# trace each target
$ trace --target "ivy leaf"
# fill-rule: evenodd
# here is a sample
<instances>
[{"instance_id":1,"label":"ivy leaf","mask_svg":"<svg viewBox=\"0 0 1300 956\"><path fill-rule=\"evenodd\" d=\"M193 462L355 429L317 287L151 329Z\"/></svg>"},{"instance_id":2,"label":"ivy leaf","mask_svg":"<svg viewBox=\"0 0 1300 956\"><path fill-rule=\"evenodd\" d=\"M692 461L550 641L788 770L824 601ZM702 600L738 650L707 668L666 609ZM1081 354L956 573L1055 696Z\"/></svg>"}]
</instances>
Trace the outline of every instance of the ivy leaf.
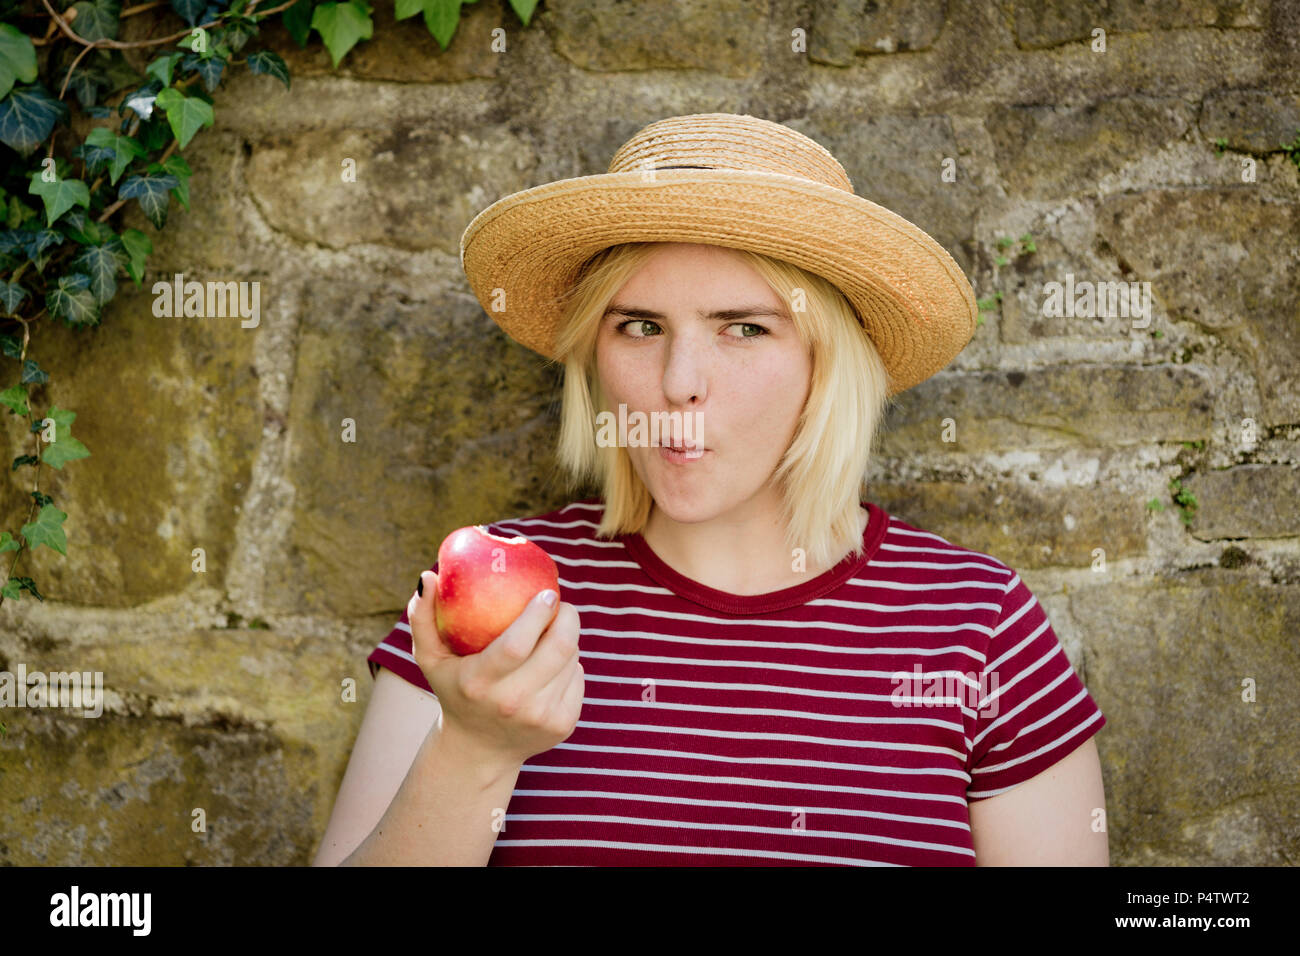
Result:
<instances>
[{"instance_id":1,"label":"ivy leaf","mask_svg":"<svg viewBox=\"0 0 1300 956\"><path fill-rule=\"evenodd\" d=\"M98 307L93 294L90 290L90 278L82 273L72 273L60 277L54 288L46 293L46 307L52 315L63 318L70 326L78 327L96 324L99 320Z\"/></svg>"},{"instance_id":2,"label":"ivy leaf","mask_svg":"<svg viewBox=\"0 0 1300 956\"><path fill-rule=\"evenodd\" d=\"M94 127L88 135L85 142L88 147L109 151L111 160L110 173L110 183L116 184L121 175L134 160L147 155L146 149L132 137L122 135L106 127Z\"/></svg>"},{"instance_id":3,"label":"ivy leaf","mask_svg":"<svg viewBox=\"0 0 1300 956\"><path fill-rule=\"evenodd\" d=\"M53 468L61 470L63 465L70 461L90 457L90 452L79 440L71 436L70 427L72 422L76 417L77 413L52 406L47 416L55 421L55 440L44 447L41 456L43 462Z\"/></svg>"},{"instance_id":4,"label":"ivy leaf","mask_svg":"<svg viewBox=\"0 0 1300 956\"><path fill-rule=\"evenodd\" d=\"M397 0L395 11L396 19L401 20L422 12L427 29L444 51L448 48L460 19L461 0Z\"/></svg>"},{"instance_id":5,"label":"ivy leaf","mask_svg":"<svg viewBox=\"0 0 1300 956\"><path fill-rule=\"evenodd\" d=\"M170 126L181 148L186 146L201 127L213 126L214 116L211 105L198 97L187 97L173 87L169 87L158 94L155 102L157 106L165 111Z\"/></svg>"},{"instance_id":6,"label":"ivy leaf","mask_svg":"<svg viewBox=\"0 0 1300 956\"><path fill-rule=\"evenodd\" d=\"M255 18L236 13L227 19L224 34L224 39L232 51L239 51L259 30ZM232 6L232 11L236 8Z\"/></svg>"},{"instance_id":7,"label":"ivy leaf","mask_svg":"<svg viewBox=\"0 0 1300 956\"><path fill-rule=\"evenodd\" d=\"M3 222L9 229L16 229L29 219L38 218L38 214L30 207L21 201L18 196L10 196L8 205L3 214Z\"/></svg>"},{"instance_id":8,"label":"ivy leaf","mask_svg":"<svg viewBox=\"0 0 1300 956\"><path fill-rule=\"evenodd\" d=\"M39 512L35 521L23 525L20 531L33 551L42 544L66 556L66 536L62 526L68 515L53 505L46 505Z\"/></svg>"},{"instance_id":9,"label":"ivy leaf","mask_svg":"<svg viewBox=\"0 0 1300 956\"><path fill-rule=\"evenodd\" d=\"M21 590L18 578L14 577L9 579L0 591L0 595L8 599L15 600L19 599Z\"/></svg>"},{"instance_id":10,"label":"ivy leaf","mask_svg":"<svg viewBox=\"0 0 1300 956\"><path fill-rule=\"evenodd\" d=\"M16 81L31 83L35 81L37 76L37 65L34 47L29 37L16 27L6 23L0 25L0 97L7 95Z\"/></svg>"},{"instance_id":11,"label":"ivy leaf","mask_svg":"<svg viewBox=\"0 0 1300 956\"><path fill-rule=\"evenodd\" d=\"M537 0L509 0L510 6L521 21L524 26L528 25L532 15L537 5Z\"/></svg>"},{"instance_id":12,"label":"ivy leaf","mask_svg":"<svg viewBox=\"0 0 1300 956\"><path fill-rule=\"evenodd\" d=\"M224 57L213 55L199 55L191 53L185 55L181 62L182 70L193 70L198 73L203 82L206 89L210 92L214 91L219 84L226 61Z\"/></svg>"},{"instance_id":13,"label":"ivy leaf","mask_svg":"<svg viewBox=\"0 0 1300 956\"><path fill-rule=\"evenodd\" d=\"M30 155L50 134L57 120L66 120L70 113L69 106L54 98L41 84L13 88L7 97L0 101L0 142L4 143L25 157Z\"/></svg>"},{"instance_id":14,"label":"ivy leaf","mask_svg":"<svg viewBox=\"0 0 1300 956\"><path fill-rule=\"evenodd\" d=\"M314 0L298 0L294 4L283 12L281 22L299 48L304 48L312 25Z\"/></svg>"},{"instance_id":15,"label":"ivy leaf","mask_svg":"<svg viewBox=\"0 0 1300 956\"><path fill-rule=\"evenodd\" d=\"M4 553L10 551L16 551L21 549L22 543L12 535L9 531L4 531L0 533L0 553Z\"/></svg>"},{"instance_id":16,"label":"ivy leaf","mask_svg":"<svg viewBox=\"0 0 1300 956\"><path fill-rule=\"evenodd\" d=\"M206 4L206 0L171 0L171 8L192 27L197 24Z\"/></svg>"},{"instance_id":17,"label":"ivy leaf","mask_svg":"<svg viewBox=\"0 0 1300 956\"><path fill-rule=\"evenodd\" d=\"M31 359L26 359L23 363L23 367L20 380L22 384L46 384L49 379L48 374L42 370L37 362Z\"/></svg>"},{"instance_id":18,"label":"ivy leaf","mask_svg":"<svg viewBox=\"0 0 1300 956\"><path fill-rule=\"evenodd\" d=\"M35 230L20 230L26 239L25 250L29 259L33 262L38 271L42 271L50 258L45 251L62 244L66 238L63 233L52 229L43 228Z\"/></svg>"},{"instance_id":19,"label":"ivy leaf","mask_svg":"<svg viewBox=\"0 0 1300 956\"><path fill-rule=\"evenodd\" d=\"M262 50L249 55L246 62L252 74L256 75L261 74L273 76L283 81L288 89L290 85L290 79L288 69L282 57L271 51Z\"/></svg>"},{"instance_id":20,"label":"ivy leaf","mask_svg":"<svg viewBox=\"0 0 1300 956\"><path fill-rule=\"evenodd\" d=\"M121 9L121 0L81 0L72 6L77 12L72 24L73 31L84 39L91 41L117 38Z\"/></svg>"},{"instance_id":21,"label":"ivy leaf","mask_svg":"<svg viewBox=\"0 0 1300 956\"><path fill-rule=\"evenodd\" d=\"M318 5L313 11L311 24L322 36L329 52L335 69L342 58L358 40L371 38L373 32L372 9L364 0L346 0L346 2L328 2Z\"/></svg>"},{"instance_id":22,"label":"ivy leaf","mask_svg":"<svg viewBox=\"0 0 1300 956\"><path fill-rule=\"evenodd\" d=\"M107 73L99 66L88 60L74 67L67 81L68 87L76 96L83 109L94 105L98 97L100 87L108 87L110 83Z\"/></svg>"},{"instance_id":23,"label":"ivy leaf","mask_svg":"<svg viewBox=\"0 0 1300 956\"><path fill-rule=\"evenodd\" d=\"M85 245L98 245L114 237L110 227L89 218L81 208L74 207L63 215L57 225L62 234L78 243Z\"/></svg>"},{"instance_id":24,"label":"ivy leaf","mask_svg":"<svg viewBox=\"0 0 1300 956\"><path fill-rule=\"evenodd\" d=\"M137 198L145 215L157 229L162 229L167 217L168 209L168 191L178 185L179 181L176 176L168 174L145 174L128 177L118 190L118 197L122 199Z\"/></svg>"},{"instance_id":25,"label":"ivy leaf","mask_svg":"<svg viewBox=\"0 0 1300 956\"><path fill-rule=\"evenodd\" d=\"M6 315L16 315L19 306L24 299L28 297L28 292L19 283L11 281L0 282L0 306ZM5 355L10 355L10 341L17 343L17 339L9 336L0 336L0 343L3 343L3 350ZM15 353L12 357L19 357Z\"/></svg>"},{"instance_id":26,"label":"ivy leaf","mask_svg":"<svg viewBox=\"0 0 1300 956\"><path fill-rule=\"evenodd\" d=\"M104 244L87 246L70 261L69 266L86 274L90 280L89 288L97 304L102 306L116 294L116 275L118 270L124 267L128 259L124 246L117 238Z\"/></svg>"},{"instance_id":27,"label":"ivy leaf","mask_svg":"<svg viewBox=\"0 0 1300 956\"><path fill-rule=\"evenodd\" d=\"M27 465L38 466L40 462L36 456L30 455L23 455L15 458L12 463L11 467L11 471L16 471L20 466ZM0 547L0 553L5 549Z\"/></svg>"},{"instance_id":28,"label":"ivy leaf","mask_svg":"<svg viewBox=\"0 0 1300 956\"><path fill-rule=\"evenodd\" d=\"M29 408L27 402L27 391L19 383L0 393L0 403L8 407L13 414L24 416L29 415Z\"/></svg>"},{"instance_id":29,"label":"ivy leaf","mask_svg":"<svg viewBox=\"0 0 1300 956\"><path fill-rule=\"evenodd\" d=\"M0 255L12 255L20 252L26 258L27 242L27 236L30 230L24 229L11 228L0 232Z\"/></svg>"},{"instance_id":30,"label":"ivy leaf","mask_svg":"<svg viewBox=\"0 0 1300 956\"><path fill-rule=\"evenodd\" d=\"M158 91L153 90L152 84L139 89L124 99L119 108L119 114L123 114L128 108L135 112L142 120L146 121L150 119Z\"/></svg>"},{"instance_id":31,"label":"ivy leaf","mask_svg":"<svg viewBox=\"0 0 1300 956\"><path fill-rule=\"evenodd\" d=\"M161 171L175 176L178 180L177 185L172 188L171 192L186 210L190 210L188 185L193 172L186 160L178 154L172 154L160 166Z\"/></svg>"},{"instance_id":32,"label":"ivy leaf","mask_svg":"<svg viewBox=\"0 0 1300 956\"><path fill-rule=\"evenodd\" d=\"M185 55L180 52L173 52L153 60L146 68L146 75L153 77L158 80L163 88L171 87L174 65Z\"/></svg>"},{"instance_id":33,"label":"ivy leaf","mask_svg":"<svg viewBox=\"0 0 1300 956\"><path fill-rule=\"evenodd\" d=\"M129 228L119 237L130 260L125 267L128 273L138 286L142 283L143 273L142 267L146 256L152 252L152 244L148 237L138 229Z\"/></svg>"},{"instance_id":34,"label":"ivy leaf","mask_svg":"<svg viewBox=\"0 0 1300 956\"><path fill-rule=\"evenodd\" d=\"M0 334L0 352L7 357L21 359L21 342L17 337L8 335ZM6 283L0 289L12 286L17 286L17 283ZM26 296L26 290L19 289L23 296Z\"/></svg>"},{"instance_id":35,"label":"ivy leaf","mask_svg":"<svg viewBox=\"0 0 1300 956\"><path fill-rule=\"evenodd\" d=\"M41 172L32 173L28 191L42 198L45 208L47 225L51 225L62 213L77 204L88 209L90 200L89 191L85 183L79 179L71 179L59 177L53 182L46 181Z\"/></svg>"}]
</instances>

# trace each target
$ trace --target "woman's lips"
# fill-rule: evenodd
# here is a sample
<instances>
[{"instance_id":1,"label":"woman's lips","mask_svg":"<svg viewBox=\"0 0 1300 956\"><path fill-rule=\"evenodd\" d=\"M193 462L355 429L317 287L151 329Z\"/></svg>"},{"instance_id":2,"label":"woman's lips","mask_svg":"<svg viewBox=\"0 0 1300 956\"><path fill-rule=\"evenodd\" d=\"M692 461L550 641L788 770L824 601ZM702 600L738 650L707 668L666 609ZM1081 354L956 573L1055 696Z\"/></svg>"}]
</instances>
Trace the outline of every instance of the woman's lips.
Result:
<instances>
[{"instance_id":1,"label":"woman's lips","mask_svg":"<svg viewBox=\"0 0 1300 956\"><path fill-rule=\"evenodd\" d=\"M662 459L674 464L685 464L699 461L711 450L699 448L684 448L680 450L667 446L659 446L659 452Z\"/></svg>"}]
</instances>

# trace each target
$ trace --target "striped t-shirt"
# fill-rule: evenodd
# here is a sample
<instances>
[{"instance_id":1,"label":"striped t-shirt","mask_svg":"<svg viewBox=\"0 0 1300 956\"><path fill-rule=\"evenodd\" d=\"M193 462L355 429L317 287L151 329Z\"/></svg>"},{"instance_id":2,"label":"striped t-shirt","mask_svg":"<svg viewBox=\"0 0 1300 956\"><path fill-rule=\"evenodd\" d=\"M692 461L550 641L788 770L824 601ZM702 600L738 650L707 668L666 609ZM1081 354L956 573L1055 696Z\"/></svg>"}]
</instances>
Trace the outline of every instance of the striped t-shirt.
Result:
<instances>
[{"instance_id":1,"label":"striped t-shirt","mask_svg":"<svg viewBox=\"0 0 1300 956\"><path fill-rule=\"evenodd\" d=\"M1001 794L1061 760L1104 726L1105 718L1073 669L1042 608L1017 573L997 559L918 529L869 502L863 554L793 587L758 595L737 595L703 586L671 569L637 534L606 541L593 537L604 504L589 498L544 515L489 524L493 534L526 536L550 554L559 568L561 598L578 609L585 692L579 723L568 739L523 763L488 865L975 865L967 802ZM407 615L368 657L372 678L382 665L428 692L430 688L413 659Z\"/></svg>"}]
</instances>

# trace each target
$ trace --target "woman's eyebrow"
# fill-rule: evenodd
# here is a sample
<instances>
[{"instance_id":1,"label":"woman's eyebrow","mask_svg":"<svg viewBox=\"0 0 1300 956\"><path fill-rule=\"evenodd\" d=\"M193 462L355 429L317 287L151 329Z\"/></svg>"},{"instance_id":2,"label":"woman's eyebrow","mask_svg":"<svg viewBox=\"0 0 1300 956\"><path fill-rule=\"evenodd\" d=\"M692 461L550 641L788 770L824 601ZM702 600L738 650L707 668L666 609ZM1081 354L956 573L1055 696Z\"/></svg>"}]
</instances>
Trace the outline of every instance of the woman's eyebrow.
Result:
<instances>
[{"instance_id":1,"label":"woman's eyebrow","mask_svg":"<svg viewBox=\"0 0 1300 956\"><path fill-rule=\"evenodd\" d=\"M697 310L697 317L703 321L716 321L725 320L734 321L758 316L779 319L788 320L789 316L783 311L764 305L756 305L711 311ZM661 320L667 318L665 314L652 310L622 305L611 305L603 315L607 316L616 314L635 319Z\"/></svg>"}]
</instances>

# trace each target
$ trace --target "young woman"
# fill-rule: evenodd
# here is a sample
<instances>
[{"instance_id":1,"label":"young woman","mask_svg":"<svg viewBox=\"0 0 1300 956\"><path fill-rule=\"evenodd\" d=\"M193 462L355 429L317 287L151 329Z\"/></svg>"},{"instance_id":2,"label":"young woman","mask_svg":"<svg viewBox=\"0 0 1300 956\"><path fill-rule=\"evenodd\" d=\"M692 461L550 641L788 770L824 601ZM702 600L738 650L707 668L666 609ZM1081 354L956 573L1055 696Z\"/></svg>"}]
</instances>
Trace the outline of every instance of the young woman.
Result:
<instances>
[{"instance_id":1,"label":"young woman","mask_svg":"<svg viewBox=\"0 0 1300 956\"><path fill-rule=\"evenodd\" d=\"M904 219L854 196L834 158L799 133L752 117L707 114L652 123L618 153L609 174L543 186L493 206L467 229L463 258L480 302L513 337L566 366L559 459L576 482L593 481L602 492L547 514L495 522L492 533L528 536L557 561L563 601L541 594L491 646L469 658L451 655L432 624L436 566L424 574L400 621L369 658L376 684L316 863L507 865L1107 865L1104 796L1094 736L1106 721L1072 669L1037 599L1005 563L910 525L863 498L864 477L890 397L943 367L974 333L973 295L941 248ZM667 433L600 430L611 421L659 414ZM637 177L628 166L648 152L653 176Z\"/></svg>"}]
</instances>

